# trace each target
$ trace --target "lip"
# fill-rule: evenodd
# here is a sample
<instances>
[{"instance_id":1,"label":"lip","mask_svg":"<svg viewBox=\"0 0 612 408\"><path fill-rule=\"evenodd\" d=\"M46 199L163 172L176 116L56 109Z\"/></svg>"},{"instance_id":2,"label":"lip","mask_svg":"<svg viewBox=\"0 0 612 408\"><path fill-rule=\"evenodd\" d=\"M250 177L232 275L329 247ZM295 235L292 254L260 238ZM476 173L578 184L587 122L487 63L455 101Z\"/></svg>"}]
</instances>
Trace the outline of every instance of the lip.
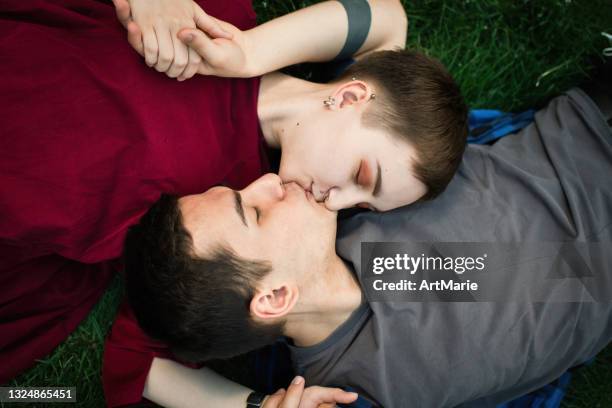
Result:
<instances>
[{"instance_id":1,"label":"lip","mask_svg":"<svg viewBox=\"0 0 612 408\"><path fill-rule=\"evenodd\" d=\"M306 197L309 201L317 201L314 198L314 196L311 191L307 190L304 190L304 193Z\"/></svg>"},{"instance_id":2,"label":"lip","mask_svg":"<svg viewBox=\"0 0 612 408\"><path fill-rule=\"evenodd\" d=\"M326 201L329 196L330 190L326 191L320 198L317 198L317 197L313 192L314 181L312 181L308 189L306 189L312 196L313 199L318 203L322 203Z\"/></svg>"},{"instance_id":3,"label":"lip","mask_svg":"<svg viewBox=\"0 0 612 408\"><path fill-rule=\"evenodd\" d=\"M284 184L285 191L290 193L299 195L299 193L302 193L304 198L312 205L318 205L320 204L316 199L314 195L310 189L305 189L295 182L291 182Z\"/></svg>"},{"instance_id":4,"label":"lip","mask_svg":"<svg viewBox=\"0 0 612 408\"><path fill-rule=\"evenodd\" d=\"M313 195L311 190L309 189L303 189L301 186L297 185L296 188L297 188L303 192L305 197L308 201L313 201L314 199L314 195Z\"/></svg>"},{"instance_id":5,"label":"lip","mask_svg":"<svg viewBox=\"0 0 612 408\"><path fill-rule=\"evenodd\" d=\"M305 192L305 190L300 186L294 182L292 182L284 184L284 188L285 192L294 192L292 191L301 192Z\"/></svg>"}]
</instances>

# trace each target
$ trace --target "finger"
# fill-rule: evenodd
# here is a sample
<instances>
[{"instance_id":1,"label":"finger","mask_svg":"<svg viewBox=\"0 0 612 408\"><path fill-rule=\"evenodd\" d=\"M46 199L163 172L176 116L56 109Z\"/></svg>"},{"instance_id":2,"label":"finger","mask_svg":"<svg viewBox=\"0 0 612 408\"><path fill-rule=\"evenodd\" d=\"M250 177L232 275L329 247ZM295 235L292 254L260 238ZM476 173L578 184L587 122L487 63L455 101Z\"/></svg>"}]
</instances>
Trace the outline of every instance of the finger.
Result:
<instances>
[{"instance_id":1,"label":"finger","mask_svg":"<svg viewBox=\"0 0 612 408\"><path fill-rule=\"evenodd\" d=\"M182 74L186 68L189 61L189 48L183 43L179 40L177 35L177 31L172 31L171 39L173 43L174 53L174 59L167 72L168 77L175 78Z\"/></svg>"},{"instance_id":2,"label":"finger","mask_svg":"<svg viewBox=\"0 0 612 408\"><path fill-rule=\"evenodd\" d=\"M114 4L117 17L123 26L127 28L127 26L131 18L130 13L130 8L129 4L127 0L113 0L113 4Z\"/></svg>"},{"instance_id":3,"label":"finger","mask_svg":"<svg viewBox=\"0 0 612 408\"><path fill-rule=\"evenodd\" d=\"M277 390L273 395L268 396L265 400L263 405L262 408L278 408L283 399L283 398L285 394L285 390L281 388L281 389Z\"/></svg>"},{"instance_id":4,"label":"finger","mask_svg":"<svg viewBox=\"0 0 612 408\"><path fill-rule=\"evenodd\" d=\"M155 36L156 34L159 49L159 53L157 61L155 68L158 72L167 72L174 59L174 48L171 37L171 33L167 26L163 25L155 25Z\"/></svg>"},{"instance_id":5,"label":"finger","mask_svg":"<svg viewBox=\"0 0 612 408\"><path fill-rule=\"evenodd\" d=\"M143 39L145 59L147 65L151 67L157 65L158 55L158 43L156 35L154 30L151 27L149 30L145 30L143 34Z\"/></svg>"},{"instance_id":6,"label":"finger","mask_svg":"<svg viewBox=\"0 0 612 408\"><path fill-rule=\"evenodd\" d=\"M211 17L208 15L194 2L194 6L195 22L196 26L201 30L205 32L214 38L221 38L232 39L234 35L222 29L220 25Z\"/></svg>"},{"instance_id":7,"label":"finger","mask_svg":"<svg viewBox=\"0 0 612 408\"><path fill-rule=\"evenodd\" d=\"M338 406L334 403L322 403L324 404L319 404L317 408L335 408Z\"/></svg>"},{"instance_id":8,"label":"finger","mask_svg":"<svg viewBox=\"0 0 612 408\"><path fill-rule=\"evenodd\" d=\"M358 399L358 394L354 392L348 392L338 388L333 390L331 397L327 402L339 403L344 404L350 404Z\"/></svg>"},{"instance_id":9,"label":"finger","mask_svg":"<svg viewBox=\"0 0 612 408\"><path fill-rule=\"evenodd\" d=\"M286 392L283 400L279 408L298 408L301 400L302 395L304 391L304 378L300 376L296 376L291 383L288 388Z\"/></svg>"},{"instance_id":10,"label":"finger","mask_svg":"<svg viewBox=\"0 0 612 408\"><path fill-rule=\"evenodd\" d=\"M313 386L306 389L302 398L299 408L317 408L321 404L331 404L332 407L337 403L348 404L353 402L358 398L358 394L344 391L344 390L337 388L332 388Z\"/></svg>"},{"instance_id":11,"label":"finger","mask_svg":"<svg viewBox=\"0 0 612 408\"><path fill-rule=\"evenodd\" d=\"M196 51L200 55L202 59L214 65L214 61L216 61L218 57L218 53L216 45L213 42L206 34L199 30L183 29L178 34L179 39Z\"/></svg>"},{"instance_id":12,"label":"finger","mask_svg":"<svg viewBox=\"0 0 612 408\"><path fill-rule=\"evenodd\" d=\"M201 58L196 51L189 47L188 50L189 60L187 66L183 72L183 73L179 75L177 79L180 81L183 81L192 77L197 73L201 63Z\"/></svg>"},{"instance_id":13,"label":"finger","mask_svg":"<svg viewBox=\"0 0 612 408\"><path fill-rule=\"evenodd\" d=\"M138 25L132 21L127 24L128 38L128 42L141 56L145 55L144 49L143 38L142 33Z\"/></svg>"}]
</instances>

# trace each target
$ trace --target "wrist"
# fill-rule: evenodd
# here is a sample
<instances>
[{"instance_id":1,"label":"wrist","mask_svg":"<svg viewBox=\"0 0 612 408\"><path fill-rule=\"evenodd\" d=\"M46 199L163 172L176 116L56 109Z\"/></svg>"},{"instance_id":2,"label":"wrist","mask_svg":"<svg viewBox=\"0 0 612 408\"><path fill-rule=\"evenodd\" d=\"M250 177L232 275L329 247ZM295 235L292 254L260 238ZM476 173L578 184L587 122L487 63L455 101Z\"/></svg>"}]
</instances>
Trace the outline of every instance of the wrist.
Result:
<instances>
[{"instance_id":1,"label":"wrist","mask_svg":"<svg viewBox=\"0 0 612 408\"><path fill-rule=\"evenodd\" d=\"M260 59L258 55L256 43L253 39L253 33L252 29L243 32L243 47L245 58L245 63L243 69L243 77L247 78L260 76L266 73L263 69Z\"/></svg>"}]
</instances>

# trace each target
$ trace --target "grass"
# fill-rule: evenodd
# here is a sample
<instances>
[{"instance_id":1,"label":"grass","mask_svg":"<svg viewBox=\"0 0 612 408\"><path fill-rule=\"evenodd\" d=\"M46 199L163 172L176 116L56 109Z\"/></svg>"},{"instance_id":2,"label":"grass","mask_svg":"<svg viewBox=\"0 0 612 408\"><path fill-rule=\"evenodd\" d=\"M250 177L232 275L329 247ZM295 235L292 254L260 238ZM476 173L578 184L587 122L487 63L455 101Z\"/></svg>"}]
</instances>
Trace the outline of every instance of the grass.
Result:
<instances>
[{"instance_id":1,"label":"grass","mask_svg":"<svg viewBox=\"0 0 612 408\"><path fill-rule=\"evenodd\" d=\"M41 361L34 367L9 383L10 386L44 386L64 387L77 386L77 406L86 407L99 407L104 406L104 398L100 376L104 340L110 328L122 295L122 282L117 275L103 296L94 307L87 318L79 326L51 355ZM4 404L0 403L0 407L23 406L27 404ZM45 406L73 406L58 403Z\"/></svg>"},{"instance_id":2,"label":"grass","mask_svg":"<svg viewBox=\"0 0 612 408\"><path fill-rule=\"evenodd\" d=\"M581 82L591 74L593 65L602 61L601 50L610 45L599 32L604 31L612 33L612 3L608 0L585 0L581 1L561 0L423 0L419 1L403 1L410 20L408 47L420 49L437 58L447 65L461 86L471 107L496 108L513 111L542 106L548 99ZM78 406L91 407L103 406L104 402L100 380L100 371L104 337L107 333L118 305L122 289L120 281L116 279L89 316L70 337L49 356L39 362L37 366L15 379L10 385L30 386L78 386ZM563 408L612 408L612 347L608 346L593 365L577 371ZM313 3L289 0L255 1L254 6L261 22Z\"/></svg>"},{"instance_id":3,"label":"grass","mask_svg":"<svg viewBox=\"0 0 612 408\"><path fill-rule=\"evenodd\" d=\"M570 0L427 0L414 1L402 0L409 18L408 47L420 49L444 63L460 84L470 107L493 107L508 111L514 111L541 106L551 97L577 84L588 76L593 57L601 54L601 50L608 46L608 41L599 33L612 30L612 3L605 0L574 1ZM261 22L312 3L312 1L277 1L255 1L254 6Z\"/></svg>"},{"instance_id":4,"label":"grass","mask_svg":"<svg viewBox=\"0 0 612 408\"><path fill-rule=\"evenodd\" d=\"M577 370L572 382L571 387L566 397L563 402L562 408L608 408L612 407L612 344L599 354L594 362L591 366Z\"/></svg>"}]
</instances>

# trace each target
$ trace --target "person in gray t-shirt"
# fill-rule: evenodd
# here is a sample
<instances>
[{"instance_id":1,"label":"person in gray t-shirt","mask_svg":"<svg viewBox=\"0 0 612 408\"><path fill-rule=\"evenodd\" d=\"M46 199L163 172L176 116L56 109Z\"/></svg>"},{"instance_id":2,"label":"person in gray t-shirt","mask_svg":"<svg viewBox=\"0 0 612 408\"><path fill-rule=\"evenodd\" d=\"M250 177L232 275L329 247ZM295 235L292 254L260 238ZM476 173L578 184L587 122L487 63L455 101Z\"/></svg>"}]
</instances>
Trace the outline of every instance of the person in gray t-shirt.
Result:
<instances>
[{"instance_id":1,"label":"person in gray t-shirt","mask_svg":"<svg viewBox=\"0 0 612 408\"><path fill-rule=\"evenodd\" d=\"M490 146L469 146L459 172L439 199L384 213L362 213L340 223L336 238L336 215L295 184L281 186L279 176L268 174L239 192L218 186L201 195L166 199L141 221L140 229L148 228L146 236L170 254L170 274L127 280L129 298L151 306L140 310L139 323L155 337L166 342L178 356L197 361L234 356L272 343L282 334L290 339L295 368L311 385L351 387L373 403L386 407L490 407L536 389L597 354L612 338L612 250L604 253L588 279L594 280L601 302L587 301L587 287L580 286L579 302L551 302L554 291L540 290L538 302L395 302L367 297L367 272L361 266L361 241L525 243L560 242L606 246L612 239L612 135L604 117L593 101L580 90L571 90L537 113L533 125ZM511 293L521 287L513 273L501 273L496 283ZM166 255L146 252L155 261L168 262ZM519 254L511 260L523 270L524 261Z\"/></svg>"},{"instance_id":2,"label":"person in gray t-shirt","mask_svg":"<svg viewBox=\"0 0 612 408\"><path fill-rule=\"evenodd\" d=\"M439 303L365 302L327 339L311 347L290 347L295 369L313 384L349 386L376 404L386 407L437 407L474 406L491 407L536 389L559 377L564 371L591 358L612 340L612 303ZM508 136L492 146L469 146L459 172L445 193L436 200L382 214L363 213L341 223L337 243L337 253L350 262L357 276L361 277L361 242L397 241L498 242L553 241L612 242L612 133L594 103L581 90L575 89L556 99L536 115L535 123L515 135ZM612 302L612 261L609 257L606 270L596 272L608 275L604 291Z\"/></svg>"}]
</instances>

